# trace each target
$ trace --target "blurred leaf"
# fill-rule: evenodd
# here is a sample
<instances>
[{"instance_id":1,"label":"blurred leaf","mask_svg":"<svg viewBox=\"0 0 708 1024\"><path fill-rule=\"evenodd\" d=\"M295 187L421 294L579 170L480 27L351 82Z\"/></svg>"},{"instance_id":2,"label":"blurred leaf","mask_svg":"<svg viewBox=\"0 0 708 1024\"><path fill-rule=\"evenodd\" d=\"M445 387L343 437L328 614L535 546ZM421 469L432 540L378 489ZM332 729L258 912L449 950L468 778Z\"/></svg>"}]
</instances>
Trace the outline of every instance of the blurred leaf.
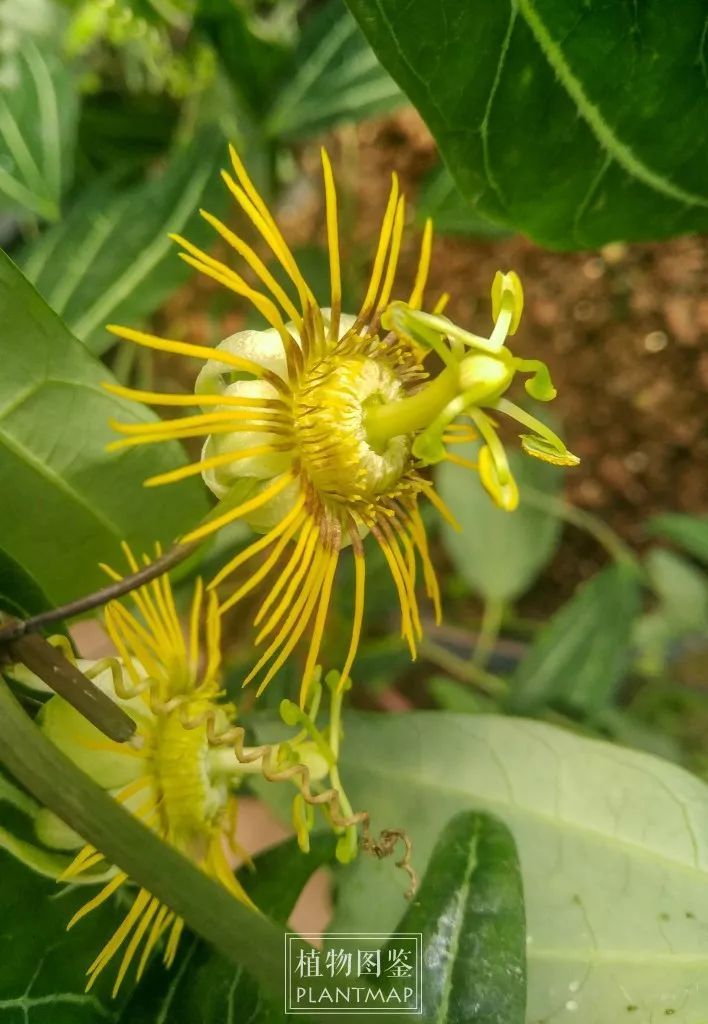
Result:
<instances>
[{"instance_id":1,"label":"blurred leaf","mask_svg":"<svg viewBox=\"0 0 708 1024\"><path fill-rule=\"evenodd\" d=\"M528 981L527 1021L566 1024L607 1024L672 1020L676 1024L703 1024L708 1003L708 786L680 768L648 755L580 737L546 724L506 717L457 715L436 711L401 715L351 714L345 718L346 736L340 759L341 774L353 807L371 812L373 829L402 827L412 836L412 862L422 876L440 830L453 815L465 810L490 811L510 828L518 850L526 902ZM404 882L390 860L380 862L363 857L339 874L333 931L390 931L402 915Z\"/></svg>"},{"instance_id":2,"label":"blurred leaf","mask_svg":"<svg viewBox=\"0 0 708 1024\"><path fill-rule=\"evenodd\" d=\"M423 182L416 207L417 220L422 223L428 216L433 219L436 231L440 234L455 234L494 238L508 237L510 233L508 229L493 222L479 212L460 192L446 167L440 164Z\"/></svg>"},{"instance_id":3,"label":"blurred leaf","mask_svg":"<svg viewBox=\"0 0 708 1024\"><path fill-rule=\"evenodd\" d=\"M478 714L486 708L482 699L469 688L456 681L444 676L433 676L427 683L430 694L440 707L448 711L459 713Z\"/></svg>"},{"instance_id":4,"label":"blurred leaf","mask_svg":"<svg viewBox=\"0 0 708 1024\"><path fill-rule=\"evenodd\" d=\"M200 483L191 480L172 486L169 496L142 486L147 476L184 463L179 445L150 446L108 455L104 446L116 437L107 424L110 417L130 422L154 422L154 415L143 407L111 397L100 387L111 375L71 335L5 254L0 253L0 354L2 361L0 388L0 529L3 546L56 604L69 600L106 582L97 563L109 560L124 565L118 544L124 538L138 551L154 552L155 541L168 542L201 518L207 507Z\"/></svg>"},{"instance_id":5,"label":"blurred leaf","mask_svg":"<svg viewBox=\"0 0 708 1024\"><path fill-rule=\"evenodd\" d=\"M195 272L180 259L168 232L184 233L196 244L213 240L214 233L199 215L199 206L222 207L226 194L217 169L226 156L226 145L218 133L199 137L175 154L162 175L121 193L100 182L86 192L60 224L43 235L22 257L23 269L54 311L63 318L71 330L97 354L104 350L116 340L104 330L109 321L135 321L152 313L174 290Z\"/></svg>"},{"instance_id":6,"label":"blurred leaf","mask_svg":"<svg viewBox=\"0 0 708 1024\"><path fill-rule=\"evenodd\" d=\"M485 215L520 230L545 246L579 250L619 240L655 239L708 229L708 198L705 169L708 158L708 136L704 130L706 81L705 6L688 0L671 3L566 3L561 0L523 0L509 5L490 0L446 0L435 6L424 0L401 3L396 0L348 0L377 54L426 120L460 189Z\"/></svg>"},{"instance_id":7,"label":"blurred leaf","mask_svg":"<svg viewBox=\"0 0 708 1024\"><path fill-rule=\"evenodd\" d=\"M438 490L462 528L459 532L445 522L442 527L443 540L458 572L475 593L486 598L509 602L526 591L553 556L562 530L560 520L524 502L523 487L528 485L547 494L556 494L562 485L563 475L557 468L513 451L509 453L510 467L518 482L521 494L520 506L512 513L499 509L481 484L477 473L447 462L440 465L437 471ZM476 460L477 445L455 445L455 453Z\"/></svg>"},{"instance_id":8,"label":"blurred leaf","mask_svg":"<svg viewBox=\"0 0 708 1024\"><path fill-rule=\"evenodd\" d=\"M44 220L55 220L59 217L62 194L71 179L78 103L78 98L73 77L65 61L45 43L36 42L27 37L14 55L4 60L0 77L0 201L5 206L32 214Z\"/></svg>"},{"instance_id":9,"label":"blurred leaf","mask_svg":"<svg viewBox=\"0 0 708 1024\"><path fill-rule=\"evenodd\" d=\"M650 518L646 528L648 533L652 536L661 537L672 542L703 563L708 565L708 518L703 518L673 513L668 513Z\"/></svg>"},{"instance_id":10,"label":"blurred leaf","mask_svg":"<svg viewBox=\"0 0 708 1024\"><path fill-rule=\"evenodd\" d=\"M134 174L143 172L147 164L159 157L167 150L177 125L179 106L171 97L161 94L101 91L83 97L78 129L77 176L87 178L102 174L114 174L127 168Z\"/></svg>"},{"instance_id":11,"label":"blurred leaf","mask_svg":"<svg viewBox=\"0 0 708 1024\"><path fill-rule=\"evenodd\" d=\"M646 555L645 566L653 589L659 599L661 612L675 631L699 630L708 624L708 581L706 575L685 559L669 550L654 548Z\"/></svg>"},{"instance_id":12,"label":"blurred leaf","mask_svg":"<svg viewBox=\"0 0 708 1024\"><path fill-rule=\"evenodd\" d=\"M266 32L266 26L243 6L236 3L225 4L222 0L200 0L195 28L202 31L212 43L231 82L238 95L247 105L252 115L263 117L270 107L274 93L290 66L292 53L284 38L269 24L270 33ZM274 7L272 14L277 15Z\"/></svg>"},{"instance_id":13,"label":"blurred leaf","mask_svg":"<svg viewBox=\"0 0 708 1024\"><path fill-rule=\"evenodd\" d=\"M464 812L448 823L437 841L414 903L399 922L395 933L423 933L422 999L424 1020L451 1024L524 1024L526 995L525 960L526 939L522 882L514 841L507 827L488 815ZM388 948L396 949L395 934Z\"/></svg>"},{"instance_id":14,"label":"blurred leaf","mask_svg":"<svg viewBox=\"0 0 708 1024\"><path fill-rule=\"evenodd\" d=\"M27 617L44 611L51 607L50 603L37 582L23 569L21 565L0 547L0 610L21 617Z\"/></svg>"},{"instance_id":15,"label":"blurred leaf","mask_svg":"<svg viewBox=\"0 0 708 1024\"><path fill-rule=\"evenodd\" d=\"M192 937L183 943L171 971L167 972L157 958L119 1020L125 1024L153 1024L168 1020L172 1024L232 1024L237 1021L252 1024L278 1024L284 1019L280 1005L275 1008L249 976L224 959L206 943ZM262 912L280 924L286 923L304 886L315 871L333 859L334 845L331 835L313 835L311 852L306 855L300 851L294 837L264 852L255 859L255 872L244 867L239 870L239 879Z\"/></svg>"},{"instance_id":16,"label":"blurred leaf","mask_svg":"<svg viewBox=\"0 0 708 1024\"><path fill-rule=\"evenodd\" d=\"M125 986L119 998L112 1001L107 977L100 978L90 993L85 992L86 970L126 913L110 901L90 914L80 926L67 932L65 926L73 914L88 898L82 887L62 890L55 881L36 873L2 850L0 854L0 870L2 881L0 890L0 1024L103 1024L114 1019L129 991L129 985Z\"/></svg>"},{"instance_id":17,"label":"blurred leaf","mask_svg":"<svg viewBox=\"0 0 708 1024\"><path fill-rule=\"evenodd\" d=\"M512 677L510 705L517 714L534 712L549 704L557 704L583 715L592 716L611 702L630 662L630 644L634 622L639 611L641 582L634 568L624 564L615 564L606 568L580 587L576 593L541 629L528 653Z\"/></svg>"},{"instance_id":18,"label":"blurred leaf","mask_svg":"<svg viewBox=\"0 0 708 1024\"><path fill-rule=\"evenodd\" d=\"M292 69L274 100L265 125L266 133L273 138L297 139L324 132L342 121L356 121L391 110L404 101L398 88L381 66L353 18L340 0L330 0L306 24L292 60Z\"/></svg>"}]
</instances>

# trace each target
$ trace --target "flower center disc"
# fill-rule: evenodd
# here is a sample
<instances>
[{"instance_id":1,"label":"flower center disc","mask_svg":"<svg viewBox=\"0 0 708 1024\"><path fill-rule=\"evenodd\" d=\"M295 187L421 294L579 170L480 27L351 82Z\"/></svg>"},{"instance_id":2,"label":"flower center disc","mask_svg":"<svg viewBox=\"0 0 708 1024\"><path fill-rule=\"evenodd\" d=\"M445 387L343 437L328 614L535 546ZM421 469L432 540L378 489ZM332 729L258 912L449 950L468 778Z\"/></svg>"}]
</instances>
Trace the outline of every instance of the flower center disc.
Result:
<instances>
[{"instance_id":1,"label":"flower center disc","mask_svg":"<svg viewBox=\"0 0 708 1024\"><path fill-rule=\"evenodd\" d=\"M410 451L410 440L404 436L390 438L383 451L377 451L369 445L364 426L365 410L371 404L394 401L402 396L402 385L389 367L368 357L339 357L324 359L308 372L294 400L293 410L295 435L304 470L320 494L346 504L375 497L395 488L405 471Z\"/></svg>"}]
</instances>

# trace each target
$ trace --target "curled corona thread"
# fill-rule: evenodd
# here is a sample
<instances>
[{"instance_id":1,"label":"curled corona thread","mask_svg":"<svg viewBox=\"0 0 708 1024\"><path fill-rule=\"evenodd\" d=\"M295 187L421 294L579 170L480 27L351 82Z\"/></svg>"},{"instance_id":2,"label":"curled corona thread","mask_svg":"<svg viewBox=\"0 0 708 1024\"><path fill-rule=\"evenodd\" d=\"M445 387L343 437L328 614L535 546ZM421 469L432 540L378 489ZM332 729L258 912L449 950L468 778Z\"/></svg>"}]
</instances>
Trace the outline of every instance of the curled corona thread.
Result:
<instances>
[{"instance_id":1,"label":"curled corona thread","mask_svg":"<svg viewBox=\"0 0 708 1024\"><path fill-rule=\"evenodd\" d=\"M40 728L67 756L164 841L171 844L235 898L256 910L233 871L233 862L246 856L235 839L239 787L253 774L293 789L292 816L300 847L307 851L318 808L338 838L336 850L340 862L352 861L358 850L358 829L362 829L362 849L391 851L370 835L367 813L352 811L338 773L342 693L337 672L327 677L331 698L328 720L321 726L323 686L315 675L307 710L283 700L280 713L288 732L282 741L247 747L245 729L235 723L235 706L224 699L221 683L220 622L215 592L207 596L197 580L185 630L178 616L168 576L163 576L131 593L134 612L115 600L104 608L104 625L117 654L97 661L79 660L79 668L131 715L138 727L134 746L110 741L59 695L48 700L39 715ZM119 960L113 991L117 992L133 964L139 979L158 947L168 968L173 962L183 929L183 920L144 888L135 887L126 873L106 862L101 852L89 845L47 808L37 811L34 828L45 846L77 854L58 880L102 885L69 920L70 929L119 890L132 893L125 916L88 968L87 991L112 961ZM44 686L21 666L11 671L29 685ZM51 638L73 660L73 651L64 636ZM135 572L139 565L126 546L130 569ZM415 875L404 856L406 870L414 881Z\"/></svg>"},{"instance_id":2,"label":"curled corona thread","mask_svg":"<svg viewBox=\"0 0 708 1024\"><path fill-rule=\"evenodd\" d=\"M330 273L330 306L321 308L268 208L252 182L234 148L230 148L234 174L223 172L224 182L294 287L295 302L252 247L212 214L201 214L248 266L253 286L230 266L175 235L186 262L250 302L268 324L268 329L239 331L214 348L159 337L125 327L110 326L111 332L138 345L204 361L193 396L149 392L113 385L108 389L119 396L162 406L201 406L201 412L153 424L112 424L123 436L114 449L184 438L205 437L201 458L191 465L148 479L147 485L165 484L199 473L220 501L211 516L182 539L198 542L240 518L261 535L224 566L209 586L233 581L221 605L222 612L271 579L255 618L256 642L266 646L245 682L259 677L262 690L287 659L304 633L310 635L300 697L303 702L318 658L337 565L343 548L351 547L354 563L354 610L350 643L342 668L342 680L349 677L361 633L365 590L364 538L370 533L386 559L400 602L402 631L413 657L422 631L415 588L417 563L439 620L439 593L418 501L426 497L444 517L452 518L425 473L425 466L446 458L476 468L492 499L507 510L516 507L518 492L491 413L505 413L523 424L522 446L529 454L561 465L578 462L552 430L504 397L517 371L528 375L526 390L537 399L548 400L555 395L547 368L540 361L515 358L504 344L518 326L524 296L517 275L497 273L492 289L494 327L488 339L469 333L442 315L445 296L430 313L422 309L431 256L432 224L425 224L415 282L406 301L391 301L404 223L404 200L394 174L368 285L357 315L342 312L337 196L329 158L322 151ZM477 436L482 441L476 466L447 449ZM433 351L443 361L443 370L432 379L424 364ZM258 556L262 558L242 581L234 574Z\"/></svg>"}]
</instances>

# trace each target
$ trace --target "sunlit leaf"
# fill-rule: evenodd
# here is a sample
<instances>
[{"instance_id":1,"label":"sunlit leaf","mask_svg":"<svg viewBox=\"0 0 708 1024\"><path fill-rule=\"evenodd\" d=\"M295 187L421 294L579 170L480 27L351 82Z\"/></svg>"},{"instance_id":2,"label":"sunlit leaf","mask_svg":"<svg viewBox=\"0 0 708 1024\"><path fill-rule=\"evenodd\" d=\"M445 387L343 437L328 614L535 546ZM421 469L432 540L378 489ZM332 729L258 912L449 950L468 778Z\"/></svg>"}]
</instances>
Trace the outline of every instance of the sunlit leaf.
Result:
<instances>
[{"instance_id":1,"label":"sunlit leaf","mask_svg":"<svg viewBox=\"0 0 708 1024\"><path fill-rule=\"evenodd\" d=\"M88 189L69 211L64 219L22 254L21 266L51 307L94 352L100 353L116 340L104 330L106 322L135 321L153 312L176 288L194 273L179 257L177 248L167 235L172 232L185 234L197 244L210 242L215 235L198 214L200 206L222 206L226 195L218 170L227 160L226 141L217 133L200 136L173 156L162 174L122 192L101 181Z\"/></svg>"},{"instance_id":2,"label":"sunlit leaf","mask_svg":"<svg viewBox=\"0 0 708 1024\"><path fill-rule=\"evenodd\" d=\"M17 51L4 60L0 76L0 205L50 221L58 219L63 191L71 178L78 103L77 91L72 73L65 61L45 42L35 41L27 37Z\"/></svg>"},{"instance_id":3,"label":"sunlit leaf","mask_svg":"<svg viewBox=\"0 0 708 1024\"><path fill-rule=\"evenodd\" d=\"M355 121L387 111L400 104L403 98L397 86L381 65L354 20L340 0L331 1L307 22L293 57L291 74L287 76L267 118L266 129L270 136L282 138L298 138L324 131L342 121Z\"/></svg>"},{"instance_id":4,"label":"sunlit leaf","mask_svg":"<svg viewBox=\"0 0 708 1024\"><path fill-rule=\"evenodd\" d=\"M511 680L511 707L518 712L529 713L547 704L556 704L584 715L593 715L610 703L630 662L630 644L634 623L640 609L640 580L633 566L617 564L605 569L580 587L575 595L544 624Z\"/></svg>"},{"instance_id":5,"label":"sunlit leaf","mask_svg":"<svg viewBox=\"0 0 708 1024\"><path fill-rule=\"evenodd\" d=\"M352 805L372 812L374 829L405 827L412 837L414 866L422 874L440 830L451 816L465 809L489 812L509 825L521 862L526 907L528 976L527 1024L607 1024L618 1021L670 1020L679 1024L704 1024L708 995L708 786L682 769L651 756L578 736L542 723L503 717L417 712L401 715L360 714L348 716L340 766ZM405 881L391 862L362 858L339 874L333 931L388 931L403 912Z\"/></svg>"},{"instance_id":6,"label":"sunlit leaf","mask_svg":"<svg viewBox=\"0 0 708 1024\"><path fill-rule=\"evenodd\" d=\"M381 61L423 114L460 189L488 217L522 231L545 246L582 249L618 240L655 239L708 228L708 194L705 171L708 155L708 137L705 132L707 67L704 5L688 0L671 3L568 3L563 0L520 0L509 5L491 0L444 0L440 3L348 0Z\"/></svg>"},{"instance_id":7,"label":"sunlit leaf","mask_svg":"<svg viewBox=\"0 0 708 1024\"><path fill-rule=\"evenodd\" d=\"M459 532L446 522L442 528L443 540L459 574L475 593L488 598L504 601L512 600L527 590L552 556L559 540L561 525L559 519L524 502L523 489L525 484L545 493L555 494L562 484L562 472L558 469L514 451L509 453L511 469L520 486L521 496L519 507L513 513L500 509L494 504L475 471L450 463L442 463L437 470L438 490L462 528ZM476 457L477 445L456 445L453 452L474 461Z\"/></svg>"},{"instance_id":8,"label":"sunlit leaf","mask_svg":"<svg viewBox=\"0 0 708 1024\"><path fill-rule=\"evenodd\" d=\"M0 355L2 362L0 386L0 530L3 546L54 603L68 600L107 582L97 563L108 560L125 564L118 545L125 538L139 551L153 552L156 541L169 542L200 518L208 505L197 480L173 485L169 494L142 487L145 477L180 464L185 459L178 445L149 446L119 453L106 453L106 444L116 438L108 423L110 417L133 422L153 421L153 414L145 408L112 397L100 387L111 376L69 332L5 254L0 253Z\"/></svg>"}]
</instances>

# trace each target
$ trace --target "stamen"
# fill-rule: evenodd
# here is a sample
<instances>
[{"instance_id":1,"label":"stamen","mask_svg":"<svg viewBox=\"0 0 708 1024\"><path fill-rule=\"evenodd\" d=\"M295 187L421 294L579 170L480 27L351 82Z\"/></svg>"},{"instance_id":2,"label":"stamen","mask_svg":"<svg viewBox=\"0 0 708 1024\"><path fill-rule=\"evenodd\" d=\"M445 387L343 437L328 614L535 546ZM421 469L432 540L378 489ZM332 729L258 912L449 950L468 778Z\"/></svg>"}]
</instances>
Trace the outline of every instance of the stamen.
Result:
<instances>
[{"instance_id":1,"label":"stamen","mask_svg":"<svg viewBox=\"0 0 708 1024\"><path fill-rule=\"evenodd\" d=\"M407 304L414 309L421 309L425 287L428 277L431 258L433 233L433 224L431 218L427 218L422 236L419 260L415 281Z\"/></svg>"},{"instance_id":2,"label":"stamen","mask_svg":"<svg viewBox=\"0 0 708 1024\"><path fill-rule=\"evenodd\" d=\"M341 311L341 285L336 188L329 158L324 148L321 148L321 155L325 192L327 232L330 270L331 296L331 316L328 337L331 342L338 340Z\"/></svg>"}]
</instances>

